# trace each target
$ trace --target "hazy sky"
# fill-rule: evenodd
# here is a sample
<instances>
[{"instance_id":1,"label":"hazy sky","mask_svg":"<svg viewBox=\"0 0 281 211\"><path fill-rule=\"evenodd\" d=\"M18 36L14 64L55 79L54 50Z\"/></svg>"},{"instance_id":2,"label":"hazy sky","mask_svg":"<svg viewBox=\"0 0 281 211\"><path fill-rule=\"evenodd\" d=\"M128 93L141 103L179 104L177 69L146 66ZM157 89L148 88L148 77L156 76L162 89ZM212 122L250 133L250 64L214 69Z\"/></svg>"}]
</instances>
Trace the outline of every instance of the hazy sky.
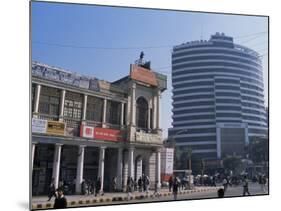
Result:
<instances>
[{"instance_id":1,"label":"hazy sky","mask_svg":"<svg viewBox=\"0 0 281 211\"><path fill-rule=\"evenodd\" d=\"M268 67L268 37L267 33L268 27L268 19L264 17L231 15L173 11L164 10L130 9L126 8L82 5L50 3L32 2L32 60L67 69L87 75L91 75L104 80L113 81L129 74L129 65L139 58L140 51L144 51L146 60L151 60L151 68L168 76L168 89L163 93L161 105L161 123L164 130L164 137L167 133L167 128L171 127L172 104L171 81L171 51L173 46L189 41L203 39L207 40L216 32L223 32L227 35L234 37L234 42L249 47L263 55L265 98L267 106Z\"/></svg>"}]
</instances>

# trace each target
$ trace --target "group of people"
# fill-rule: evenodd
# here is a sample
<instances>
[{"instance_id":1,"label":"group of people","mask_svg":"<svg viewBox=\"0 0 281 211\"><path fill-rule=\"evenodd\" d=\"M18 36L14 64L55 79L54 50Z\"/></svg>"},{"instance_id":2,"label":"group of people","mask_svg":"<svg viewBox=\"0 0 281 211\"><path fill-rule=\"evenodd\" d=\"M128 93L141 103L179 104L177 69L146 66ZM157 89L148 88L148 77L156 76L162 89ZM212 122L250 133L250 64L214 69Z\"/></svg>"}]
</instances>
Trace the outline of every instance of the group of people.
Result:
<instances>
[{"instance_id":1,"label":"group of people","mask_svg":"<svg viewBox=\"0 0 281 211\"><path fill-rule=\"evenodd\" d=\"M127 184L126 188L127 188L126 190L128 194L128 197L130 197L132 193L133 192L138 190L140 192L144 192L148 193L149 189L150 181L149 177L143 174L144 175L140 176L138 180L133 180L133 178L129 176L128 176L126 185ZM156 183L158 183L157 181Z\"/></svg>"},{"instance_id":2,"label":"group of people","mask_svg":"<svg viewBox=\"0 0 281 211\"><path fill-rule=\"evenodd\" d=\"M103 192L101 190L101 179L99 178L98 177L96 181L92 180L83 180L82 184L81 185L81 191L83 195L89 195L93 194L93 195L97 196L98 194L103 195Z\"/></svg>"},{"instance_id":3,"label":"group of people","mask_svg":"<svg viewBox=\"0 0 281 211\"><path fill-rule=\"evenodd\" d=\"M179 192L180 188L184 189L183 188L181 181L178 177L174 176L175 177L171 176L170 175L169 182L169 192L173 191L174 199L175 200L177 200L178 190Z\"/></svg>"}]
</instances>

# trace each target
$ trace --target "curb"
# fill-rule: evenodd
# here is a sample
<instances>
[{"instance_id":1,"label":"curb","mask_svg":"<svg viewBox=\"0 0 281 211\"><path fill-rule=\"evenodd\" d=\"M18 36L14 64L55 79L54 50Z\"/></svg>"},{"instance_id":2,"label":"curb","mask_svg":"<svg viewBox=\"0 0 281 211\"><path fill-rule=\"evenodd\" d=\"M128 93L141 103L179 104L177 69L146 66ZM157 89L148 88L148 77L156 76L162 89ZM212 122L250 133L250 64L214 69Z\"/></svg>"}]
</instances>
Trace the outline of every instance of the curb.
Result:
<instances>
[{"instance_id":1,"label":"curb","mask_svg":"<svg viewBox=\"0 0 281 211\"><path fill-rule=\"evenodd\" d=\"M68 207L76 207L79 205L89 205L98 203L109 202L126 201L135 200L139 200L151 198L155 198L156 197L152 194L141 194L143 195L131 196L129 200L127 197L128 196L123 197L121 196L111 197L107 197L96 199L97 198L93 199L77 200L70 201L67 203ZM215 187L213 188L207 188L196 190L186 190L178 192L179 195L189 194L197 192L205 192L214 190L215 191L219 189L221 187ZM53 208L53 203L37 203L39 204L33 203L32 206L32 210L41 209L48 209ZM161 194L160 192L160 197L164 197L173 195L173 193L171 192L162 192Z\"/></svg>"}]
</instances>

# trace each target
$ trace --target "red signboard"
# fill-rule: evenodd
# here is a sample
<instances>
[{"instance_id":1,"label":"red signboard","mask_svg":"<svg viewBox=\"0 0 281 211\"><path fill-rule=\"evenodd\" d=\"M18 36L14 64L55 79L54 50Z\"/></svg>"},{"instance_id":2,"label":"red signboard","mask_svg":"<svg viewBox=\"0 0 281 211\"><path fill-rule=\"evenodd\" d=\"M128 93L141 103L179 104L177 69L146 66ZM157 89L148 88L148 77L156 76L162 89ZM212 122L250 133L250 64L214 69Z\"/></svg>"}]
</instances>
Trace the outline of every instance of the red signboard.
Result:
<instances>
[{"instance_id":1,"label":"red signboard","mask_svg":"<svg viewBox=\"0 0 281 211\"><path fill-rule=\"evenodd\" d=\"M95 127L94 132L94 138L100 140L117 141L121 141L123 140L123 136L124 132L120 130L109 129L105 128L99 128Z\"/></svg>"},{"instance_id":2,"label":"red signboard","mask_svg":"<svg viewBox=\"0 0 281 211\"><path fill-rule=\"evenodd\" d=\"M88 126L82 124L80 128L80 137L89 138L94 138L94 127Z\"/></svg>"},{"instance_id":3,"label":"red signboard","mask_svg":"<svg viewBox=\"0 0 281 211\"><path fill-rule=\"evenodd\" d=\"M149 70L136 65L131 65L131 68L130 77L135 80L148 84L153 86L157 86L157 81L156 76L153 72Z\"/></svg>"}]
</instances>

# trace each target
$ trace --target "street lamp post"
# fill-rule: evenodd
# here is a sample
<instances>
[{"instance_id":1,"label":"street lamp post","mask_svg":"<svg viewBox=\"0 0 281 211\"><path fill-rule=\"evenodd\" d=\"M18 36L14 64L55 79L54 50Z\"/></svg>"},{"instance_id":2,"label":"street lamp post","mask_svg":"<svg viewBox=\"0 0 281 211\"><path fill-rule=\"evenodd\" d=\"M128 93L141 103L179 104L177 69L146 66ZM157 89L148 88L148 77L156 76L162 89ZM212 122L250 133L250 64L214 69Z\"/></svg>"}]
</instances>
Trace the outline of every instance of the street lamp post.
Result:
<instances>
[{"instance_id":1,"label":"street lamp post","mask_svg":"<svg viewBox=\"0 0 281 211\"><path fill-rule=\"evenodd\" d=\"M192 172L191 167L191 162L192 150L189 146L188 151L189 165L189 189L191 189L191 170Z\"/></svg>"}]
</instances>

